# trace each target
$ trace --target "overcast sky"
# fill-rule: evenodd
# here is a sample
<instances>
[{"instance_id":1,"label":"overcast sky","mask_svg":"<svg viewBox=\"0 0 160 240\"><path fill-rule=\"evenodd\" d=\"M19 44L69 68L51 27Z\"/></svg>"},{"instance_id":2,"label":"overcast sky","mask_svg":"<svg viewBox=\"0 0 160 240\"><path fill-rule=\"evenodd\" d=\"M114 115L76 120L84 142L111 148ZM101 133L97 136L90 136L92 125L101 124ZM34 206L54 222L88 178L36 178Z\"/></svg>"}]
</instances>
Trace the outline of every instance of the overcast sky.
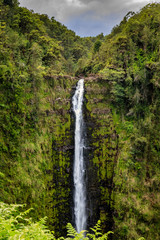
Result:
<instances>
[{"instance_id":1,"label":"overcast sky","mask_svg":"<svg viewBox=\"0 0 160 240\"><path fill-rule=\"evenodd\" d=\"M61 23L65 25L70 29L76 32L77 35L84 36L95 36L103 32L104 35L109 34L111 30L115 25L120 23L123 18L129 11L133 11L137 12L144 6L149 3L155 2L148 0L19 0L20 5L28 8L34 10L34 12L47 14L50 17L54 16L56 20L60 21Z\"/></svg>"}]
</instances>

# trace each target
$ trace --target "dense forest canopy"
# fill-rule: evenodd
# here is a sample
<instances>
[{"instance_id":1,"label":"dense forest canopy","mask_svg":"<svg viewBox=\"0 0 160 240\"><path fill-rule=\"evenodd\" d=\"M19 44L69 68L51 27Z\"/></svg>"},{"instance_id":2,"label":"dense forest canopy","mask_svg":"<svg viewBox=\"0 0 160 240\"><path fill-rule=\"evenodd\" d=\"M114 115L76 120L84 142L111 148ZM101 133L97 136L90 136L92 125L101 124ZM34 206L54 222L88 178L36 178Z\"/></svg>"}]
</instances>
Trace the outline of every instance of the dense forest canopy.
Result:
<instances>
[{"instance_id":1,"label":"dense forest canopy","mask_svg":"<svg viewBox=\"0 0 160 240\"><path fill-rule=\"evenodd\" d=\"M142 236L149 240L153 239L158 240L160 236L159 224L160 196L159 190L160 184L160 118L159 114L160 110L160 3L148 4L137 13L129 12L124 18L119 25L115 26L107 37L100 33L98 36L81 38L52 17L51 19L45 14L39 14L20 6L17 0L0 0L0 132L0 201L10 204L26 204L26 209L31 207L35 209L29 213L34 220L47 216L46 225L59 236L64 235L66 225L71 219L70 203L72 198L72 166L71 162L73 153L73 120L71 114L71 104L70 100L77 80L76 76L86 76L85 111L85 117L90 123L87 134L92 133L90 144L94 153L92 157L94 169L97 173L100 192L100 205L101 213L96 214L102 221L102 226L106 230L107 217L112 220L112 229L115 233L113 239L137 239ZM11 227L0 214L0 221L6 224L6 229ZM37 223L42 229L42 237L45 220ZM1 204L1 209L9 209L9 205ZM53 239L48 231L48 237L36 239ZM10 209L11 213L6 219L10 219L14 210ZM108 217L106 208L110 209L110 216ZM8 239L3 231L2 239ZM96 127L92 130L91 123ZM112 205L108 208L111 199ZM108 196L112 197L108 201Z\"/></svg>"}]
</instances>

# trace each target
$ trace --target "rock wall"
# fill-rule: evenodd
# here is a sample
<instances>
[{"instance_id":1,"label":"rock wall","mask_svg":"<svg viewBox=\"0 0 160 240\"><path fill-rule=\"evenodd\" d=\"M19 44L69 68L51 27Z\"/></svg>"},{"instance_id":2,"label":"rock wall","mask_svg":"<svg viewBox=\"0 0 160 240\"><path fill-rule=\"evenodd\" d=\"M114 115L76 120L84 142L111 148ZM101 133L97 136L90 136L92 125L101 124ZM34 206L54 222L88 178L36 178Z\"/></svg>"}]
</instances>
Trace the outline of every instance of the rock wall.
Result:
<instances>
[{"instance_id":1,"label":"rock wall","mask_svg":"<svg viewBox=\"0 0 160 240\"><path fill-rule=\"evenodd\" d=\"M0 133L2 142L0 150L1 163L0 164L0 200L7 203L15 203L26 204L26 208L32 207L31 216L34 220L47 216L47 224L51 230L55 230L58 237L66 234L66 224L71 221L72 181L72 167L73 145L73 137L71 113L70 114L71 107L72 87L77 83L77 78L73 78L68 76L56 76L46 75L43 80L37 77L37 83L35 86L35 81L27 82L23 88L24 93L21 97L21 105L15 106L14 102L8 103L7 108L2 108L1 129ZM1 93L4 100L10 89L5 89Z\"/></svg>"},{"instance_id":2,"label":"rock wall","mask_svg":"<svg viewBox=\"0 0 160 240\"><path fill-rule=\"evenodd\" d=\"M107 83L101 79L91 77L85 79L85 114L87 137L87 148L85 152L85 156L87 165L88 201L88 227L95 225L99 218L102 222L102 227L104 231L113 229L114 221L113 223L114 201L114 184L113 180L114 174L114 168L117 160L118 148L118 136L115 129L112 118L112 111L110 107L109 91L109 87Z\"/></svg>"}]
</instances>

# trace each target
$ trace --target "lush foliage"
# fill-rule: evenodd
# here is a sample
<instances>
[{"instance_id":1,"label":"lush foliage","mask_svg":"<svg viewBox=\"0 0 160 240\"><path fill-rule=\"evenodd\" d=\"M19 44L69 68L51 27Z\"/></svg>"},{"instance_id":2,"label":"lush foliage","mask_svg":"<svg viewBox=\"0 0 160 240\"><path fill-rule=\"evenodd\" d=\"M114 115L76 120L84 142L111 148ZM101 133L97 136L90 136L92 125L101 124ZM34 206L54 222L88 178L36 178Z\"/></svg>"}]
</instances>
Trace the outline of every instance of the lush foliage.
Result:
<instances>
[{"instance_id":1,"label":"lush foliage","mask_svg":"<svg viewBox=\"0 0 160 240\"><path fill-rule=\"evenodd\" d=\"M59 230L63 231L66 225L71 219L70 203L71 195L71 170L72 166L71 162L72 148L72 120L70 114L70 101L72 93L72 86L76 84L77 79L66 74L74 75L75 71L82 68L87 60L90 51L96 39L103 39L103 33L96 38L81 38L52 17L50 20L46 14L38 14L25 8L19 7L18 0L0 0L0 106L1 115L0 122L0 190L0 199L5 202L10 203L26 203L28 207L34 207L35 210L30 213L36 219L48 215L47 224L59 234ZM63 224L59 221L63 217ZM55 219L54 224L52 219Z\"/></svg>"},{"instance_id":2,"label":"lush foliage","mask_svg":"<svg viewBox=\"0 0 160 240\"><path fill-rule=\"evenodd\" d=\"M60 226L62 231L71 218L69 201L71 192L71 165L70 160L72 140L70 111L70 102L72 87L76 83L76 79L69 76L63 75L72 72L72 68L76 67L76 61L68 61L70 52L79 45L84 52L83 41L72 32L53 18L49 20L48 16L34 13L25 8L18 7L18 1L4 1L0 0L0 96L0 140L0 200L9 203L26 203L28 207L34 207L35 210L31 212L32 217L36 219L47 216L47 223L50 228L57 230L57 236ZM63 218L63 225L61 228L60 217ZM69 45L66 46L66 41L70 41ZM83 54L78 54L77 60ZM58 203L63 199L63 204ZM55 222L51 221L54 217Z\"/></svg>"},{"instance_id":3,"label":"lush foliage","mask_svg":"<svg viewBox=\"0 0 160 240\"><path fill-rule=\"evenodd\" d=\"M138 13L129 12L118 26L114 27L110 35L104 37L103 33L93 38L81 38L60 23L44 14L38 14L25 8L19 7L18 0L0 0L0 115L0 159L0 199L7 203L26 203L27 207L35 207L30 213L34 221L25 219L25 215L16 211L19 207L2 204L3 213L1 226L3 235L9 234L10 239L18 239L21 233L23 238L28 239L25 234L40 235L44 237L34 239L52 239L53 235L45 227L45 221L51 230L55 230L58 236L65 233L65 225L71 220L72 168L73 144L73 120L70 113L71 107L70 101L72 94L72 88L76 83L77 79L67 75L92 74L91 78L86 79L85 106L85 115L89 149L88 178L93 180L88 183L88 195L92 200L93 210L88 217L94 219L100 218L102 222L102 229L106 231L108 225L109 229L114 230L113 238L123 239L138 239L139 236L143 236L147 239L159 240L160 234L159 223L160 195L159 191L160 183L160 138L159 134L160 128L160 75L160 4L156 3L147 5ZM69 224L68 233L80 240L83 233L77 234ZM85 238L103 238L107 239L107 235L89 235ZM43 216L48 216L47 220L35 221Z\"/></svg>"},{"instance_id":4,"label":"lush foliage","mask_svg":"<svg viewBox=\"0 0 160 240\"><path fill-rule=\"evenodd\" d=\"M0 205L0 239L4 240L5 239L14 240L19 239L19 240L23 239L28 240L32 239L39 240L43 239L44 240L54 240L55 238L52 232L48 230L45 224L46 224L46 219L44 218L37 222L33 222L33 220L32 219L28 217L29 213L32 209L27 210L23 213L21 209L25 206L21 205L11 205L5 204L1 202ZM106 240L108 239L108 235L112 233L111 231L103 235L101 232L100 224L100 220L93 229L92 227L91 229L93 233L86 233L86 236L84 236L84 231L77 233L70 223L67 224L67 236L69 236L65 239L73 239L73 238L78 240L81 239L90 240L88 239L101 240ZM66 238L62 237L58 239L64 239Z\"/></svg>"},{"instance_id":5,"label":"lush foliage","mask_svg":"<svg viewBox=\"0 0 160 240\"><path fill-rule=\"evenodd\" d=\"M114 27L110 35L106 36L105 40L99 48L97 52L95 51L90 60L83 70L84 73L96 73L107 83L109 87L107 93L108 102L112 109L114 125L119 136L118 153L119 151L116 167L114 172L113 189L115 192L115 211L113 215L115 227L118 231L119 239L135 239L142 234L147 239L153 238L158 240L160 235L159 228L160 219L159 216L159 210L160 206L159 201L160 173L159 169L160 147L160 139L159 135L160 127L160 120L159 116L160 106L160 82L159 73L160 69L159 65L160 59L159 49L160 41L160 4L154 3L146 6L138 13L129 12L118 26Z\"/></svg>"},{"instance_id":6,"label":"lush foliage","mask_svg":"<svg viewBox=\"0 0 160 240\"><path fill-rule=\"evenodd\" d=\"M1 202L0 205L0 239L3 240L7 240L7 239L11 240L15 240L19 239L19 240L23 239L28 240L32 239L43 240L51 240L55 239L53 235L47 228L45 225L46 221L45 218L37 222L33 222L32 219L27 216L32 209L30 209L24 212L23 212L19 210L23 208L23 205L8 205Z\"/></svg>"},{"instance_id":7,"label":"lush foliage","mask_svg":"<svg viewBox=\"0 0 160 240\"><path fill-rule=\"evenodd\" d=\"M46 219L44 218L37 222L33 222L33 220L32 219L28 217L29 213L32 209L27 210L23 212L22 211L23 205L11 205L5 204L1 202L0 205L0 239L3 240L18 240L16 239L23 240L21 239L30 240L53 240L57 239L54 237L54 233L47 229L46 224ZM98 221L98 223L94 226L96 227L91 228L92 234L87 231L82 231L78 234L76 231L70 223L67 224L67 238L62 237L58 238L58 240L70 240L74 238L74 239L78 240L82 239L87 240L109 240L108 236L114 232L110 231L108 233L102 234L101 232L100 221ZM143 238L138 239L142 240Z\"/></svg>"}]
</instances>

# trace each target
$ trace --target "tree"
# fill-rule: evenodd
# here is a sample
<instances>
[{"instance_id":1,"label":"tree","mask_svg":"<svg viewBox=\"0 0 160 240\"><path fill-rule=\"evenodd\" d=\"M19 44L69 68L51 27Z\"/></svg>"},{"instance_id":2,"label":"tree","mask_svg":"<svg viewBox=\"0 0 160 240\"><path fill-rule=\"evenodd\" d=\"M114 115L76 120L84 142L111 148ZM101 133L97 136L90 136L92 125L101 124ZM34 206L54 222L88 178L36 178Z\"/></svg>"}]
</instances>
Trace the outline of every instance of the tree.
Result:
<instances>
[{"instance_id":1,"label":"tree","mask_svg":"<svg viewBox=\"0 0 160 240\"><path fill-rule=\"evenodd\" d=\"M20 3L16 0L5 0L3 1L4 5L9 5L11 7L20 5L18 4Z\"/></svg>"},{"instance_id":2,"label":"tree","mask_svg":"<svg viewBox=\"0 0 160 240\"><path fill-rule=\"evenodd\" d=\"M102 44L100 40L97 40L94 45L94 53L98 52L101 46L101 44Z\"/></svg>"}]
</instances>

